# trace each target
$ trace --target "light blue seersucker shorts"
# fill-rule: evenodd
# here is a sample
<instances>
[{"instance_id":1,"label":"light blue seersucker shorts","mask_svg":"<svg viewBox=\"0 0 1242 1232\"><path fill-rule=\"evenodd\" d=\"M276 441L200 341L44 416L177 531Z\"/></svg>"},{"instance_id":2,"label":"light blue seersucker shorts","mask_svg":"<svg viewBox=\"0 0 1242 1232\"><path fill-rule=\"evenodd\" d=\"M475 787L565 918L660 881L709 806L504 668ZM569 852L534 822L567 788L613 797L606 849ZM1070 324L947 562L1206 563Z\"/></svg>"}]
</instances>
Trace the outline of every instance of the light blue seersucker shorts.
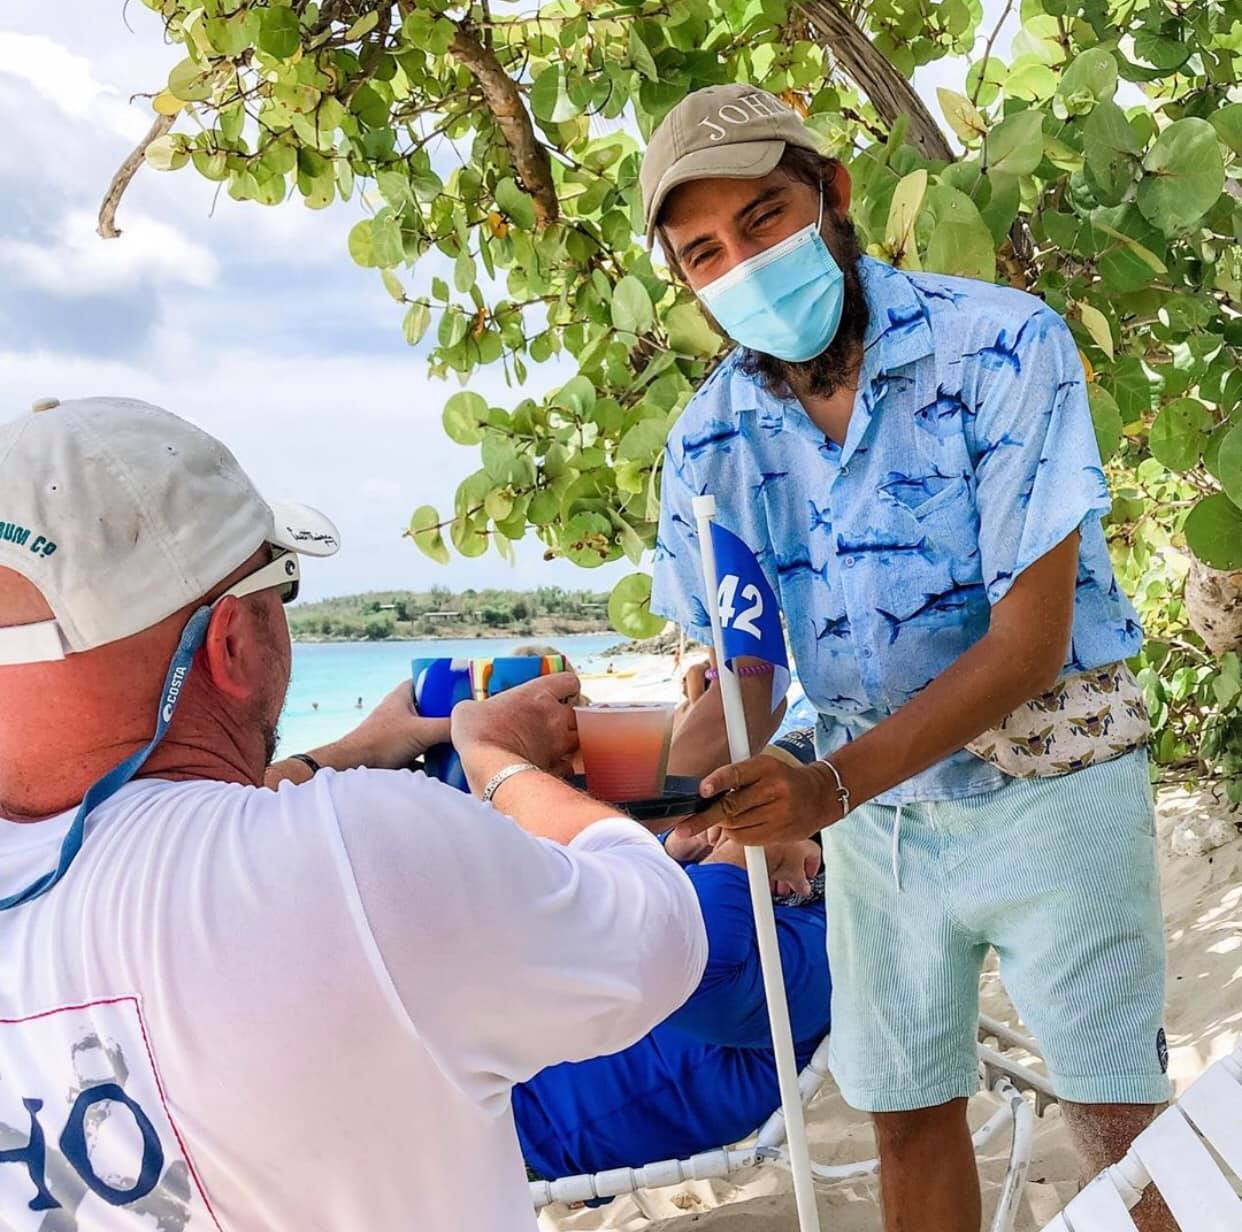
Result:
<instances>
[{"instance_id":1,"label":"light blue seersucker shorts","mask_svg":"<svg viewBox=\"0 0 1242 1232\"><path fill-rule=\"evenodd\" d=\"M875 1112L912 1110L970 1095L979 1088L975 1047L980 972L990 946L996 949L1006 990L1043 1051L1055 1090L1065 1100L1088 1103L1160 1103L1168 1098L1164 1034L1165 952L1156 862L1153 809L1145 753L1137 752L1057 778L1011 780L999 790L959 800L903 805L898 852L901 890L895 884L892 840L897 808L865 804L824 833L830 964L833 978L831 1068L846 1101L857 1109Z\"/></svg>"}]
</instances>

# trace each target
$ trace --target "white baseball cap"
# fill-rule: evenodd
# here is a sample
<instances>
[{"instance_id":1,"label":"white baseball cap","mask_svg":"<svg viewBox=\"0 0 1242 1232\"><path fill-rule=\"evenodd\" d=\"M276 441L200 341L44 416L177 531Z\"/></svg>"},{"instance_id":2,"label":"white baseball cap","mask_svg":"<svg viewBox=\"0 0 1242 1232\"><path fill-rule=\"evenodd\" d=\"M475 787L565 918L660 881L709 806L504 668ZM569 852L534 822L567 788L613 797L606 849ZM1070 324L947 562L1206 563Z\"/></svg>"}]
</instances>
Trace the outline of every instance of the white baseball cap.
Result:
<instances>
[{"instance_id":1,"label":"white baseball cap","mask_svg":"<svg viewBox=\"0 0 1242 1232\"><path fill-rule=\"evenodd\" d=\"M0 666L54 660L135 635L199 600L265 543L310 556L330 556L339 549L338 531L324 515L303 505L266 503L229 450L205 432L165 410L133 398L95 397L62 402L48 398L35 404L33 412L0 427L0 567L14 570L37 588L53 612L53 620L0 629Z\"/></svg>"}]
</instances>

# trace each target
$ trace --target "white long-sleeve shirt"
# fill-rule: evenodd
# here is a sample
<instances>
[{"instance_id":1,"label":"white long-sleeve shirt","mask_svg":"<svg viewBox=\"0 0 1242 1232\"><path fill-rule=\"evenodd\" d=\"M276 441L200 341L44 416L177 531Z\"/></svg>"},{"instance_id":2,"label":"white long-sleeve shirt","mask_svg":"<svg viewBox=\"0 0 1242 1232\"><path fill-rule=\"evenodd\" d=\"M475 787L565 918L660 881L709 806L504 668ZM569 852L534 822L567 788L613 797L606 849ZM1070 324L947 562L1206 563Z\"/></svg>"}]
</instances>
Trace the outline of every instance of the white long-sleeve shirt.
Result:
<instances>
[{"instance_id":1,"label":"white long-sleeve shirt","mask_svg":"<svg viewBox=\"0 0 1242 1232\"><path fill-rule=\"evenodd\" d=\"M140 780L93 813L85 844L66 876L48 895L0 915L0 1228L34 1232L56 1211L56 1226L81 1232L382 1230L528 1232L534 1225L510 1109L509 1088L550 1063L618 1051L642 1035L687 998L701 977L707 947L696 898L686 877L642 828L619 818L595 823L566 847L529 837L497 811L417 774L359 769L272 791L218 783ZM0 821L0 894L12 893L52 866L72 814L29 825Z\"/></svg>"}]
</instances>

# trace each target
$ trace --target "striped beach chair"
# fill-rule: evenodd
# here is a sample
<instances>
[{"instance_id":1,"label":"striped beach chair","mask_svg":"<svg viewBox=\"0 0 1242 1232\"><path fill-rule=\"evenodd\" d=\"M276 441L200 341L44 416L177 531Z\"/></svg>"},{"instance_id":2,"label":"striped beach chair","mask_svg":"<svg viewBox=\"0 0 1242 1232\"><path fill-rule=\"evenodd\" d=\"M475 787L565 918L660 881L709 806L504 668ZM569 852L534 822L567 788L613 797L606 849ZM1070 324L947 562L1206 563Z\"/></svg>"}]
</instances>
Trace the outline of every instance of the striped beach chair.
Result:
<instances>
[{"instance_id":1,"label":"striped beach chair","mask_svg":"<svg viewBox=\"0 0 1242 1232\"><path fill-rule=\"evenodd\" d=\"M1151 1186L1160 1193L1182 1232L1240 1232L1242 1228L1242 1202L1236 1187L1242 1180L1242 1043L1231 1056L1211 1065L1172 1106L1159 1115L1136 1139L1129 1153L1098 1176L1045 1228L1045 1232L1137 1232L1130 1212Z\"/></svg>"}]
</instances>

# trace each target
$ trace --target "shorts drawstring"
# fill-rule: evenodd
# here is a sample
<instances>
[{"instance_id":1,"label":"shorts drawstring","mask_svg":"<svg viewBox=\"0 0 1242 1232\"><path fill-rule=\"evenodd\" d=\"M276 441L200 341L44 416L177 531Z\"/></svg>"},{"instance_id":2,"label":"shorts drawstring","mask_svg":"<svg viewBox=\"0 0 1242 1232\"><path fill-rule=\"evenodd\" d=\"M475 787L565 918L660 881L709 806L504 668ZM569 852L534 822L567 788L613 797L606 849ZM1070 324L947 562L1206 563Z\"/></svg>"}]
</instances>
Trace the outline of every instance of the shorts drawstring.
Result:
<instances>
[{"instance_id":1,"label":"shorts drawstring","mask_svg":"<svg viewBox=\"0 0 1242 1232\"><path fill-rule=\"evenodd\" d=\"M898 893L902 892L900 865L900 840L903 812L903 804L898 804L896 808L892 832L891 857L891 865L895 885Z\"/></svg>"}]
</instances>

